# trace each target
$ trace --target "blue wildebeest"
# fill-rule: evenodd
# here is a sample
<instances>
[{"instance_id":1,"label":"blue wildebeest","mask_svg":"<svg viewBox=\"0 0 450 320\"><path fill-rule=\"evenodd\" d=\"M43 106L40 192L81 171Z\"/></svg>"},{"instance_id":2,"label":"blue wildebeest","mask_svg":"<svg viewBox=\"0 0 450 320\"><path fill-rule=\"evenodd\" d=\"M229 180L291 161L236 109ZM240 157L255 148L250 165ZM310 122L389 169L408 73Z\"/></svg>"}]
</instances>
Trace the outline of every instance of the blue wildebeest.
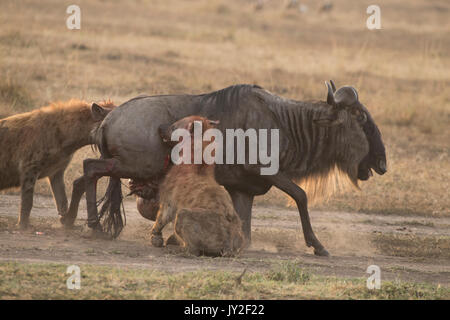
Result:
<instances>
[{"instance_id":1,"label":"blue wildebeest","mask_svg":"<svg viewBox=\"0 0 450 320\"><path fill-rule=\"evenodd\" d=\"M358 180L367 180L371 175L371 168L379 174L386 173L386 155L380 132L368 111L359 101L357 92L353 87L345 86L337 90L332 82L328 85L327 100L306 102L282 98L254 85L237 85L207 94L191 95L140 96L126 102L109 114L98 129L95 140L102 154L102 159L84 159L84 174L88 215L88 226L93 230L105 230L117 236L123 226L120 213L121 193L120 178L129 178L138 181L158 180L163 175L168 148L161 140L158 134L158 128L190 115L198 115L220 121L218 128L223 132L227 129L279 129L279 172L273 175L260 175L261 165L239 164L230 165L224 164L215 166L215 175L217 182L226 188L242 221L244 233L249 244L251 233L251 212L254 196L266 194L273 185L288 194L297 203L306 244L313 247L316 255L329 255L326 250L315 236L309 218L306 192L293 181L304 178L323 180L336 166L356 185ZM111 177L101 215L106 211L110 219L101 224L96 205L96 181L103 176ZM70 211L71 221L76 215L76 210ZM84 186L79 186L78 195L82 194ZM80 201L77 195L74 201Z\"/></svg>"}]
</instances>

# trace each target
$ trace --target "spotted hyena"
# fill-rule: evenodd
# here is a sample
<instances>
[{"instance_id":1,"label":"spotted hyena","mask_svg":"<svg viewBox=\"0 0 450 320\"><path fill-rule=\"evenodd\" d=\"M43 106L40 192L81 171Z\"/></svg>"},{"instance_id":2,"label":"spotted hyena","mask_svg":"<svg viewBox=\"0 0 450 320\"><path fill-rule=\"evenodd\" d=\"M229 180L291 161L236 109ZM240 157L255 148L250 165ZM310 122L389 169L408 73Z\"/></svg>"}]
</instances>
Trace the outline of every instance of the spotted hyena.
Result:
<instances>
[{"instance_id":1,"label":"spotted hyena","mask_svg":"<svg viewBox=\"0 0 450 320\"><path fill-rule=\"evenodd\" d=\"M67 211L67 200L64 182L64 172L76 150L90 143L90 133L104 118L115 105L110 101L97 104L73 99L66 102L58 102L30 112L14 115L0 120L0 190L13 187L21 187L21 201L18 224L22 228L26 228L29 223L29 218L33 203L34 186L38 179L48 177L59 215L64 216Z\"/></svg>"},{"instance_id":2,"label":"spotted hyena","mask_svg":"<svg viewBox=\"0 0 450 320\"><path fill-rule=\"evenodd\" d=\"M244 240L241 222L233 206L231 198L225 189L216 182L214 176L214 165L207 165L203 160L201 164L187 164L173 165L167 174L160 187L160 208L152 232L152 245L157 246L163 246L162 229L170 222L174 222L174 238L191 253L196 255L227 256L239 253L244 246ZM203 131L214 127L216 122L197 116L190 116L177 121L168 128L160 128L160 134L164 141L169 141L173 131L182 128L192 132L194 121L201 121ZM193 151L193 138L192 141L182 142L191 144L191 150ZM203 142L203 149L207 144Z\"/></svg>"}]
</instances>

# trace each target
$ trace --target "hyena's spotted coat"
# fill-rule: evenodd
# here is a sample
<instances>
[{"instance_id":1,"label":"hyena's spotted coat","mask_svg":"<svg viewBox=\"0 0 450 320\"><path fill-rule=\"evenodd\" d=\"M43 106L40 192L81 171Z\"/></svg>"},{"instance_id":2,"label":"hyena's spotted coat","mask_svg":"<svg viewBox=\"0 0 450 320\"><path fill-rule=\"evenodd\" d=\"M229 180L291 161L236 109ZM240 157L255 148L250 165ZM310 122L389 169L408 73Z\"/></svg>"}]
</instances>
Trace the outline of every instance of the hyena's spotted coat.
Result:
<instances>
[{"instance_id":1,"label":"hyena's spotted coat","mask_svg":"<svg viewBox=\"0 0 450 320\"><path fill-rule=\"evenodd\" d=\"M244 239L241 222L233 206L231 198L226 190L215 181L214 174L214 165L203 164L184 164L172 166L165 178L160 189L160 207L152 233L152 245L157 246L163 246L163 241L161 233L165 225L170 222L174 222L174 234L178 241L191 253L197 255L225 256L234 255L240 252L244 246ZM198 116L191 116L177 121L165 132L161 133L163 139L170 140L171 132L179 128L191 129L194 121L201 121L203 130L207 130L213 126L214 122ZM193 140L192 138L191 153L193 157ZM206 143L202 143L205 149Z\"/></svg>"},{"instance_id":2,"label":"hyena's spotted coat","mask_svg":"<svg viewBox=\"0 0 450 320\"><path fill-rule=\"evenodd\" d=\"M90 133L104 118L115 105L110 101L94 104L74 99L66 102L60 102L26 113L14 115L0 120L0 190L13 187L21 187L21 201L18 224L25 229L29 223L29 217L33 203L34 186L38 179L48 177L59 215L64 216L67 211L67 200L64 183L64 172L76 150L90 143Z\"/></svg>"}]
</instances>

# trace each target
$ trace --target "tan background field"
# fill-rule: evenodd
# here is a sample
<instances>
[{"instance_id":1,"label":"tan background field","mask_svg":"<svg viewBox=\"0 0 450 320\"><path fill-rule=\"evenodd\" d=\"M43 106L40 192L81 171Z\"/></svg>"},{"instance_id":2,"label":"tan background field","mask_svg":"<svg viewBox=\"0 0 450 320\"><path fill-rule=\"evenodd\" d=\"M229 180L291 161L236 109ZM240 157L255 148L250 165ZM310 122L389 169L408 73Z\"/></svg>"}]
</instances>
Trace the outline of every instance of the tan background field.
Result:
<instances>
[{"instance_id":1,"label":"tan background field","mask_svg":"<svg viewBox=\"0 0 450 320\"><path fill-rule=\"evenodd\" d=\"M256 200L252 226L252 246L236 259L218 258L194 258L168 248L153 248L149 243L149 233L152 223L140 217L132 200L125 202L128 221L123 233L114 241L83 239L82 233L86 208L82 200L79 219L74 230L64 230L59 223L46 180L39 181L31 218L32 230L18 231L15 226L20 200L15 189L0 192L0 278L0 299L97 298L222 298L273 299L286 298L449 299L450 295L450 128L450 5L448 1L380 0L382 30L366 29L367 7L375 1L336 0L328 12L321 9L325 1L300 1L309 9L305 12L287 7L289 1L265 0L262 9L256 10L256 0L158 0L76 1L81 10L81 30L68 30L66 8L75 1L1 1L0 5L0 117L28 111L56 101L74 98L96 101L112 98L118 105L139 94L205 93L239 83L254 83L285 97L300 100L326 99L325 80L333 79L339 85L352 84L380 127L387 150L388 172L361 184L361 191L351 190L311 204L312 227L333 256L327 259L315 257L304 243L297 210L287 207L288 199L275 189ZM65 267L73 263L83 263L83 291L73 292L65 288ZM82 159L97 156L89 146L77 152L66 174L67 189L70 193L72 181L82 173ZM372 264L380 265L382 272L382 291L368 291L366 287L366 267ZM240 281L235 280L245 267L249 271Z\"/></svg>"},{"instance_id":2,"label":"tan background field","mask_svg":"<svg viewBox=\"0 0 450 320\"><path fill-rule=\"evenodd\" d=\"M76 1L81 8L81 30L67 30L65 22L68 15L64 12L71 1L1 1L0 9L0 115L5 116L39 107L56 100L79 98L94 101L110 98L119 104L139 94L204 93L238 83L256 83L277 94L294 99L326 99L325 80L334 79L338 85L351 84L358 89L361 101L367 106L381 129L387 150L389 172L382 177L377 176L362 184L362 192L353 191L337 195L314 206L320 209L328 209L430 216L449 216L450 146L450 75L450 33L449 3L445 1L376 1L381 8L382 29L371 31L366 28L366 7L374 1L335 1L331 11L321 12L321 1L301 1L309 7L306 13L286 8L287 1L266 1L262 10L255 10L255 1L234 0L226 1L161 1ZM92 155L88 147L77 154L66 175L69 191L72 179L81 174L81 160ZM286 204L285 197L274 191L257 201L266 204ZM37 191L46 194L50 191L46 182L40 182Z\"/></svg>"}]
</instances>

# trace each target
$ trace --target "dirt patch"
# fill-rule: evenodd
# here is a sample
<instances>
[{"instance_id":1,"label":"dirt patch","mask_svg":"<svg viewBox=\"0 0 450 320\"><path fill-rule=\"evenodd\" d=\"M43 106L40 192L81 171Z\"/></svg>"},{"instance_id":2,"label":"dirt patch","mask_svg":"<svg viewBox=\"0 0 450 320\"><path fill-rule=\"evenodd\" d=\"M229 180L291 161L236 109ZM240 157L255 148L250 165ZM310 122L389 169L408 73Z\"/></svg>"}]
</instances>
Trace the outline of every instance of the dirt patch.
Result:
<instances>
[{"instance_id":1,"label":"dirt patch","mask_svg":"<svg viewBox=\"0 0 450 320\"><path fill-rule=\"evenodd\" d=\"M252 246L237 258L211 258L190 256L173 247L153 248L149 242L152 223L140 217L132 200L125 201L127 225L117 240L95 240L82 238L86 216L83 202L80 211L80 215L73 230L66 230L60 226L52 198L37 195L31 218L32 228L23 232L15 226L20 198L13 195L0 195L0 260L29 263L46 262L136 267L177 273L186 271L207 270L241 271L247 267L249 272L268 270L283 261L298 261L301 266L315 274L342 277L366 277L367 266L374 264L380 266L383 280L397 279L418 282L426 282L450 286L450 259L448 255L448 226L450 222L448 218L424 218L420 220L399 216L373 215L339 212L311 212L311 219L317 235L331 254L330 258L315 257L304 242L298 215L295 210L255 207L253 218Z\"/></svg>"}]
</instances>

